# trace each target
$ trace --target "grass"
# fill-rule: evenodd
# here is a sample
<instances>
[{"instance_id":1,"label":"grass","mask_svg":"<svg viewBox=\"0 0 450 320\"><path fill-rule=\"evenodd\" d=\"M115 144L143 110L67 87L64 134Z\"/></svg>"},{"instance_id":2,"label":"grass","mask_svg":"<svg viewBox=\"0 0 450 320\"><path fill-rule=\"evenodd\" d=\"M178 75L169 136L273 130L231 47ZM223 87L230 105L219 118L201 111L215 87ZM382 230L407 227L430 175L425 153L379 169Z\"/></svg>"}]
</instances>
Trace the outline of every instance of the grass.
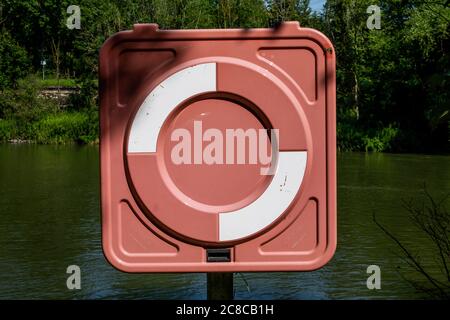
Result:
<instances>
[{"instance_id":1,"label":"grass","mask_svg":"<svg viewBox=\"0 0 450 320\"><path fill-rule=\"evenodd\" d=\"M89 144L98 142L98 110L92 97L96 92L94 81L80 82L74 79L57 79L51 76L45 80L39 79L37 75L31 75L25 79L19 80L17 88L3 91L0 95L0 142L6 142L12 140L17 140L45 144L61 144L72 143ZM70 99L70 105L62 110L54 100L40 95L41 90L47 86L59 85L63 87L71 87L76 86L81 89L73 94L79 99ZM87 86L90 90L82 91Z\"/></svg>"},{"instance_id":2,"label":"grass","mask_svg":"<svg viewBox=\"0 0 450 320\"><path fill-rule=\"evenodd\" d=\"M7 142L13 139L17 139L42 144L69 144L73 143L84 144L89 144L98 143L98 117L96 113L82 112L60 112L58 113L45 115L40 119L26 125L21 124L18 120L0 119L0 142Z\"/></svg>"},{"instance_id":3,"label":"grass","mask_svg":"<svg viewBox=\"0 0 450 320\"><path fill-rule=\"evenodd\" d=\"M0 142L4 142L14 138L16 134L16 125L14 120L12 120L0 119Z\"/></svg>"},{"instance_id":4,"label":"grass","mask_svg":"<svg viewBox=\"0 0 450 320\"><path fill-rule=\"evenodd\" d=\"M34 142L47 144L50 143L62 144L69 143L95 143L98 139L98 124L98 118L96 114L91 114L83 112L63 112L55 114L49 114L33 124L32 129L33 134L31 138Z\"/></svg>"}]
</instances>

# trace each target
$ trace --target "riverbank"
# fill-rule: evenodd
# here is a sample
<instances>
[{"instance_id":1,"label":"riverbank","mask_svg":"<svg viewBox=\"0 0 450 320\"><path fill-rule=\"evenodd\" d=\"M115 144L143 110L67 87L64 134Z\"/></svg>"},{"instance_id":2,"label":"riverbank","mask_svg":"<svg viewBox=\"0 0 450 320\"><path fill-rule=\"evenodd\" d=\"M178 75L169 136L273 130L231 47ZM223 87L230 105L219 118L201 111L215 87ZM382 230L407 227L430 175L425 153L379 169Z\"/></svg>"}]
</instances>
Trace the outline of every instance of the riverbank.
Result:
<instances>
[{"instance_id":1,"label":"riverbank","mask_svg":"<svg viewBox=\"0 0 450 320\"><path fill-rule=\"evenodd\" d=\"M97 108L89 108L77 111L72 108L66 108L61 110L57 108L56 110L49 112L43 112L31 117L25 116L10 117L9 119L0 119L0 143L23 144L23 143L44 144L99 144L99 116ZM412 148L406 148L396 143L398 132L390 128L381 130L381 134L377 133L371 136L354 128L351 129L351 135L344 131L340 130L341 125L338 124L337 139L337 151L378 152L411 153L420 154L450 154L450 148L439 150L432 150Z\"/></svg>"},{"instance_id":2,"label":"riverbank","mask_svg":"<svg viewBox=\"0 0 450 320\"><path fill-rule=\"evenodd\" d=\"M96 112L61 112L52 114L48 114L34 121L24 124L15 119L0 119L0 142L13 143L27 143L50 144L70 144L74 143L81 144L93 144L98 143L98 116Z\"/></svg>"},{"instance_id":3,"label":"riverbank","mask_svg":"<svg viewBox=\"0 0 450 320\"><path fill-rule=\"evenodd\" d=\"M90 80L85 81L78 79L41 80L34 74L19 81L17 88L0 91L0 142L51 144L94 144L99 142L98 124L99 120L98 115L97 82Z\"/></svg>"},{"instance_id":4,"label":"riverbank","mask_svg":"<svg viewBox=\"0 0 450 320\"><path fill-rule=\"evenodd\" d=\"M94 144L99 143L98 84L96 80L69 79L51 80L42 81L34 74L18 82L17 88L0 91L0 142L50 144ZM412 132L399 126L390 124L384 127L371 126L366 128L358 122L338 116L337 125L337 150L345 151L412 153L444 154L450 152L450 143L445 144L448 136L447 129L443 126L428 133Z\"/></svg>"}]
</instances>

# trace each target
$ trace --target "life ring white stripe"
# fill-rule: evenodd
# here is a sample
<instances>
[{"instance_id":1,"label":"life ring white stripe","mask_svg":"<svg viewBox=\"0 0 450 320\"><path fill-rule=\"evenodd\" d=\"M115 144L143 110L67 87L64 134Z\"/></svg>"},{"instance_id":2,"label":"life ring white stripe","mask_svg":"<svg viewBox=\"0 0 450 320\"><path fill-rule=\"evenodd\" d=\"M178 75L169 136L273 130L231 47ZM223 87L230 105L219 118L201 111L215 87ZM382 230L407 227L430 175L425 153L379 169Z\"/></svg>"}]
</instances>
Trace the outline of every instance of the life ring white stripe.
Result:
<instances>
[{"instance_id":1,"label":"life ring white stripe","mask_svg":"<svg viewBox=\"0 0 450 320\"><path fill-rule=\"evenodd\" d=\"M246 237L259 231L273 223L289 206L294 199L299 190L305 172L307 157L307 151L291 151L287 152L278 152L278 163L275 175L267 188L261 196L253 202L245 207L238 210L219 214L219 241L230 241Z\"/></svg>"},{"instance_id":2,"label":"life ring white stripe","mask_svg":"<svg viewBox=\"0 0 450 320\"><path fill-rule=\"evenodd\" d=\"M130 132L128 142L128 153L156 152L156 148L159 132L164 122L171 112L183 101L190 97L198 94L217 90L216 81L216 63L204 63L181 70L170 76L159 84L146 98L140 107L133 121Z\"/></svg>"}]
</instances>

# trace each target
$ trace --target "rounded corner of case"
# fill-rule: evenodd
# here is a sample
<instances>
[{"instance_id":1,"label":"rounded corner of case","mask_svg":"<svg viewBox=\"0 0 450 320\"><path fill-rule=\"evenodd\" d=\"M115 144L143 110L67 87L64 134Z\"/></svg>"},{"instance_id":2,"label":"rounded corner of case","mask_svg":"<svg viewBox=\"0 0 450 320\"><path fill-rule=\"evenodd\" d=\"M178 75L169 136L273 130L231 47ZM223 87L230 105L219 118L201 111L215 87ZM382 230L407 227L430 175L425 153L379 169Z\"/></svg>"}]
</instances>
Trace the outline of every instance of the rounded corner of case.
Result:
<instances>
[{"instance_id":1,"label":"rounded corner of case","mask_svg":"<svg viewBox=\"0 0 450 320\"><path fill-rule=\"evenodd\" d=\"M119 256L111 243L107 243L103 239L102 248L103 255L108 263L115 269L122 272L128 273L132 273L133 271L129 264L119 257Z\"/></svg>"}]
</instances>

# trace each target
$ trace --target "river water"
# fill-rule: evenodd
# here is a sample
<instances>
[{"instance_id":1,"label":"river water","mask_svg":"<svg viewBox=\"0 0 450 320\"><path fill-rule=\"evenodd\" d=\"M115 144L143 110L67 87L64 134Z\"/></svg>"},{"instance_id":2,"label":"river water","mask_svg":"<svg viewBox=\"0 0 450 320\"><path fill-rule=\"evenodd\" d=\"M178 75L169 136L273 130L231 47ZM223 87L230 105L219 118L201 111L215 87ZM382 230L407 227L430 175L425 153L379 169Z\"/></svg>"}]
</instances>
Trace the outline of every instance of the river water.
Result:
<instances>
[{"instance_id":1,"label":"river water","mask_svg":"<svg viewBox=\"0 0 450 320\"><path fill-rule=\"evenodd\" d=\"M102 253L99 199L99 163L98 146L82 146L0 145L0 299L206 299L206 274L128 274L118 271L108 264ZM345 153L338 156L338 249L332 261L319 271L300 273L247 273L235 275L235 299L418 299L426 297L403 278L422 279L407 267L398 248L380 230L372 220L372 214L403 241L411 251L416 252L433 273L439 271L432 253L432 245L411 223L402 202L413 198L419 201L424 183L429 191L438 198L450 192L450 156ZM66 267L74 264L81 267L82 290L68 290L66 286ZM369 290L366 285L368 265L378 265L381 269L381 290Z\"/></svg>"}]
</instances>

